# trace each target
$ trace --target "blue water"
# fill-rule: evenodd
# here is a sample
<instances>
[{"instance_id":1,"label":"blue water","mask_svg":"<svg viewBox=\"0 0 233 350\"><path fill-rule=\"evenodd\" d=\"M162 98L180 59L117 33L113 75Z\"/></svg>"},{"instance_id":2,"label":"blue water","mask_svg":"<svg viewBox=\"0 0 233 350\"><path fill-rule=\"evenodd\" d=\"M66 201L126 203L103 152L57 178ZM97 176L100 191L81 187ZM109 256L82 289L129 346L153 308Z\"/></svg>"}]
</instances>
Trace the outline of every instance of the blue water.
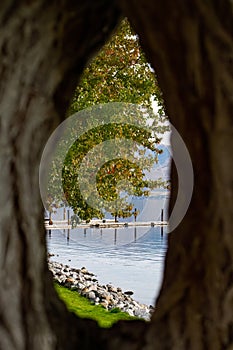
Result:
<instances>
[{"instance_id":1,"label":"blue water","mask_svg":"<svg viewBox=\"0 0 233 350\"><path fill-rule=\"evenodd\" d=\"M167 246L167 235L165 227L162 234L160 227L127 227L129 228L108 229L90 228L86 229L58 230L52 230L51 235L47 234L47 244L49 252L55 254L52 260L67 264L73 267L80 268L84 266L91 272L95 273L98 279L101 284L113 284L114 286L122 288L123 291L130 290L134 292L133 298L142 303L150 305L154 305L156 296L158 295L161 284L164 266L164 262Z\"/></svg>"}]
</instances>

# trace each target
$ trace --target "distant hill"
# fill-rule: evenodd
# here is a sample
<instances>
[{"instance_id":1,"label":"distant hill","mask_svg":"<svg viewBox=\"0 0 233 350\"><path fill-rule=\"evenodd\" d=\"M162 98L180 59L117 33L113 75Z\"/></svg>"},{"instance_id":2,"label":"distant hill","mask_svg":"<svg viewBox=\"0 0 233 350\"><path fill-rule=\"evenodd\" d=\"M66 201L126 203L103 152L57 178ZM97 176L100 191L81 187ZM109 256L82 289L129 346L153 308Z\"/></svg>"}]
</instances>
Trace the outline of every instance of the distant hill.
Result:
<instances>
[{"instance_id":1,"label":"distant hill","mask_svg":"<svg viewBox=\"0 0 233 350\"><path fill-rule=\"evenodd\" d=\"M150 172L146 171L145 172L146 177L150 179L155 180L159 178L160 177L164 180L169 180L170 178L170 170L172 156L171 158L172 151L170 146L163 145L159 145L157 148L163 151L161 154L158 154L158 164L154 163L154 164Z\"/></svg>"}]
</instances>

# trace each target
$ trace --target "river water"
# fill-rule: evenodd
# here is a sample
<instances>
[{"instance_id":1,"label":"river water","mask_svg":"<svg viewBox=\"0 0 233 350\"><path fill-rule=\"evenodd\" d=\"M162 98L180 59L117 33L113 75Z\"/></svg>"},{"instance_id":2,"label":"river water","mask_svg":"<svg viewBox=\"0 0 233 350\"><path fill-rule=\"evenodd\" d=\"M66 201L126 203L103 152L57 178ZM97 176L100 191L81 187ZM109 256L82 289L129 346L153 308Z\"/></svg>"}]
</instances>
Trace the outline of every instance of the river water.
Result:
<instances>
[{"instance_id":1,"label":"river water","mask_svg":"<svg viewBox=\"0 0 233 350\"><path fill-rule=\"evenodd\" d=\"M111 284L122 289L124 291L134 291L133 299L148 305L154 305L156 296L158 295L161 284L164 266L164 262L167 246L167 238L166 227L149 227L130 227L105 229L96 228L64 230L51 230L51 234L47 233L47 244L49 252L56 255L51 259L77 268L85 267L91 272L95 273L98 279L101 284Z\"/></svg>"}]
</instances>

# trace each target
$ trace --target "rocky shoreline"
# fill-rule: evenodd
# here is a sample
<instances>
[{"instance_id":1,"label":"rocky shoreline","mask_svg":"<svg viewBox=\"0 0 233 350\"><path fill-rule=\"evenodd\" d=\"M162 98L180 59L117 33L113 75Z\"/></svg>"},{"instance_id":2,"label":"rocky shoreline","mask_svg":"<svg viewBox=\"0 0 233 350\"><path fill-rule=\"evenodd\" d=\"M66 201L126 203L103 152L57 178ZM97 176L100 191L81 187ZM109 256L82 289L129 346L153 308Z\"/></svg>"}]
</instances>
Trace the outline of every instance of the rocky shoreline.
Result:
<instances>
[{"instance_id":1,"label":"rocky shoreline","mask_svg":"<svg viewBox=\"0 0 233 350\"><path fill-rule=\"evenodd\" d=\"M129 315L138 317L143 319L149 321L154 308L138 302L134 300L131 296L134 292L128 291L123 292L121 288L113 286L109 284L105 285L100 285L95 275L87 270L85 267L78 269L56 262L49 261L48 264L49 268L53 275L54 280L60 284L77 292L91 301L94 305L100 305L109 310L116 308L128 313Z\"/></svg>"}]
</instances>

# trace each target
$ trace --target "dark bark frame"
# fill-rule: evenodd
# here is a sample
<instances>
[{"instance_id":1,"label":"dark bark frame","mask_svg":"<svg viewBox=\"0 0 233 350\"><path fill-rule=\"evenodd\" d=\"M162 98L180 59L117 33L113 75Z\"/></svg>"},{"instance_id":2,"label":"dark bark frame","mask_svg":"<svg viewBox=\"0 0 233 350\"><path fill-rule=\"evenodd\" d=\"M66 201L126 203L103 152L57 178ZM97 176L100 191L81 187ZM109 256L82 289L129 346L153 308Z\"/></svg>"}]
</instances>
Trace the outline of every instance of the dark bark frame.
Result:
<instances>
[{"instance_id":1,"label":"dark bark frame","mask_svg":"<svg viewBox=\"0 0 233 350\"><path fill-rule=\"evenodd\" d=\"M0 182L0 267L0 349L9 350L34 349L144 349L175 350L192 349L231 350L233 346L233 270L232 203L233 193L232 178L233 168L232 161L233 139L232 116L232 93L233 89L232 68L233 47L232 12L232 2L228 0L203 1L199 0L185 1L122 0L117 3L108 0L94 1L13 1L3 0L0 9L0 159L1 163ZM142 44L150 61L156 68L160 85L163 91L167 110L172 122L181 134L189 150L194 165L195 183L193 198L188 212L180 226L170 235L164 281L152 322L120 322L110 330L100 330L94 321L82 320L67 312L65 306L56 296L46 262L45 235L43 224L43 212L38 189L38 171L40 156L47 138L55 127L63 120L66 108L81 71L89 58L105 41L121 17L121 10L126 14L140 36ZM173 170L173 187L176 183L175 174ZM173 192L171 203L176 199Z\"/></svg>"}]
</instances>

